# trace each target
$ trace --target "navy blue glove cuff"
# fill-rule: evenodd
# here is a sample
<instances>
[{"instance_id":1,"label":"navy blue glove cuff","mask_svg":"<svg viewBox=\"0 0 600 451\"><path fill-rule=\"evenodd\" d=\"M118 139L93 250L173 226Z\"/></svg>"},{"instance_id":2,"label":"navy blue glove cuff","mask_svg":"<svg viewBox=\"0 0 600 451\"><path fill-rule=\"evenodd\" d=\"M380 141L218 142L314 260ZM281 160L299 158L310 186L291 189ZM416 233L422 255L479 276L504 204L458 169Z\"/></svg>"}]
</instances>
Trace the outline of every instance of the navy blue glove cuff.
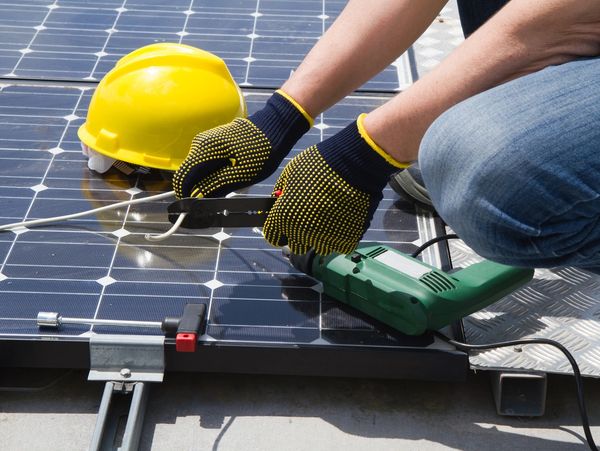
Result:
<instances>
[{"instance_id":1,"label":"navy blue glove cuff","mask_svg":"<svg viewBox=\"0 0 600 451\"><path fill-rule=\"evenodd\" d=\"M359 133L357 122L355 121L340 132L319 144L318 148L321 154L331 168L351 185L369 194L374 195L380 194L392 173L397 172L398 168L390 164L369 145Z\"/></svg>"},{"instance_id":2,"label":"navy blue glove cuff","mask_svg":"<svg viewBox=\"0 0 600 451\"><path fill-rule=\"evenodd\" d=\"M263 109L248 117L264 134L271 144L274 153L277 153L280 158L285 157L300 138L304 134L309 130L311 126L308 120L304 116L293 104L280 94L275 92L267 102Z\"/></svg>"}]
</instances>

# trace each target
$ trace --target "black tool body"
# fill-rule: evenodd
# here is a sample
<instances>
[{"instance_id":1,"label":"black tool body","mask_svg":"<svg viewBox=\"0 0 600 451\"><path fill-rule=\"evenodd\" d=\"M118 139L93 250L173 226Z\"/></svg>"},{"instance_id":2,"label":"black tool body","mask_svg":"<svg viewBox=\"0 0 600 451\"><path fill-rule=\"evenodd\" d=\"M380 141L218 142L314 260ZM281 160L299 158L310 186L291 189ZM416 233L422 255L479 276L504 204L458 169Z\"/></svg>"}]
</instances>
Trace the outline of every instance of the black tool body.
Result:
<instances>
[{"instance_id":1,"label":"black tool body","mask_svg":"<svg viewBox=\"0 0 600 451\"><path fill-rule=\"evenodd\" d=\"M175 223L181 213L187 214L180 227L193 229L213 227L259 227L263 225L270 210L276 200L276 197L233 197L231 198L187 198L176 201L169 205L168 210L170 223Z\"/></svg>"}]
</instances>

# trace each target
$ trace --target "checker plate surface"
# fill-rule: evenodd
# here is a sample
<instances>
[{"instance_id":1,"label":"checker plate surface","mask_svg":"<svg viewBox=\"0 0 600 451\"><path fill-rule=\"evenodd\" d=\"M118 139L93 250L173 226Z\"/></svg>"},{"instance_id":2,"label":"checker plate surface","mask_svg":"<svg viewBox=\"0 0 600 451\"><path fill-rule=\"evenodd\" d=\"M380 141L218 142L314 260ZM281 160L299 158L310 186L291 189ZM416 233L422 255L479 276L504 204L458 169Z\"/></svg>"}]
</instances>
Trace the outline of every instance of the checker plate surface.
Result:
<instances>
[{"instance_id":1,"label":"checker plate surface","mask_svg":"<svg viewBox=\"0 0 600 451\"><path fill-rule=\"evenodd\" d=\"M600 377L600 276L573 268L536 270L534 281L513 294L463 320L467 342L473 344L480 344L525 338L545 338L559 341L573 354L579 365L582 375ZM544 345L528 345L517 349L510 347L474 353L470 358L471 367L482 369L517 369L541 371L551 373L572 373L571 366L561 352L552 347ZM449 242L454 267L464 267L481 259L461 241L454 240Z\"/></svg>"}]
</instances>

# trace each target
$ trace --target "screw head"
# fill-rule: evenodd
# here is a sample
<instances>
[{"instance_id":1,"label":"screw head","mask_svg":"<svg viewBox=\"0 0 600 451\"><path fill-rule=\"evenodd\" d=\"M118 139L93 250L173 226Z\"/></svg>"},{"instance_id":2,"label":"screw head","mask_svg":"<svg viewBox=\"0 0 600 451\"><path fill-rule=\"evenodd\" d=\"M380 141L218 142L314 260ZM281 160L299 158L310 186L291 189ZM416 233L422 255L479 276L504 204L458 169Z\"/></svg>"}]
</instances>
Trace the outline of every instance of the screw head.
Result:
<instances>
[{"instance_id":1,"label":"screw head","mask_svg":"<svg viewBox=\"0 0 600 451\"><path fill-rule=\"evenodd\" d=\"M131 370L127 368L123 368L122 370L121 368L120 374L122 377L127 378L131 377Z\"/></svg>"}]
</instances>

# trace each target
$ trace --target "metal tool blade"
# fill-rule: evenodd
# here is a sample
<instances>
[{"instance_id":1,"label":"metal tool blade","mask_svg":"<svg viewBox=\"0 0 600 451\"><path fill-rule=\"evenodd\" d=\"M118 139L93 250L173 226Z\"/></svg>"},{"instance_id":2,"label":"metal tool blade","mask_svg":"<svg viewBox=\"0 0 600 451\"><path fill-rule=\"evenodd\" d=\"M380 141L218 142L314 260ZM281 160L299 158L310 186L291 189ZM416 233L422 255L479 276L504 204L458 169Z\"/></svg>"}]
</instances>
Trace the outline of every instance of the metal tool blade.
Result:
<instances>
[{"instance_id":1,"label":"metal tool blade","mask_svg":"<svg viewBox=\"0 0 600 451\"><path fill-rule=\"evenodd\" d=\"M174 223L181 213L188 213L182 223L181 227L192 229L214 227L255 227L263 225L269 211L277 199L274 197L234 197L230 198L187 198L176 201L168 206L169 222Z\"/></svg>"}]
</instances>

